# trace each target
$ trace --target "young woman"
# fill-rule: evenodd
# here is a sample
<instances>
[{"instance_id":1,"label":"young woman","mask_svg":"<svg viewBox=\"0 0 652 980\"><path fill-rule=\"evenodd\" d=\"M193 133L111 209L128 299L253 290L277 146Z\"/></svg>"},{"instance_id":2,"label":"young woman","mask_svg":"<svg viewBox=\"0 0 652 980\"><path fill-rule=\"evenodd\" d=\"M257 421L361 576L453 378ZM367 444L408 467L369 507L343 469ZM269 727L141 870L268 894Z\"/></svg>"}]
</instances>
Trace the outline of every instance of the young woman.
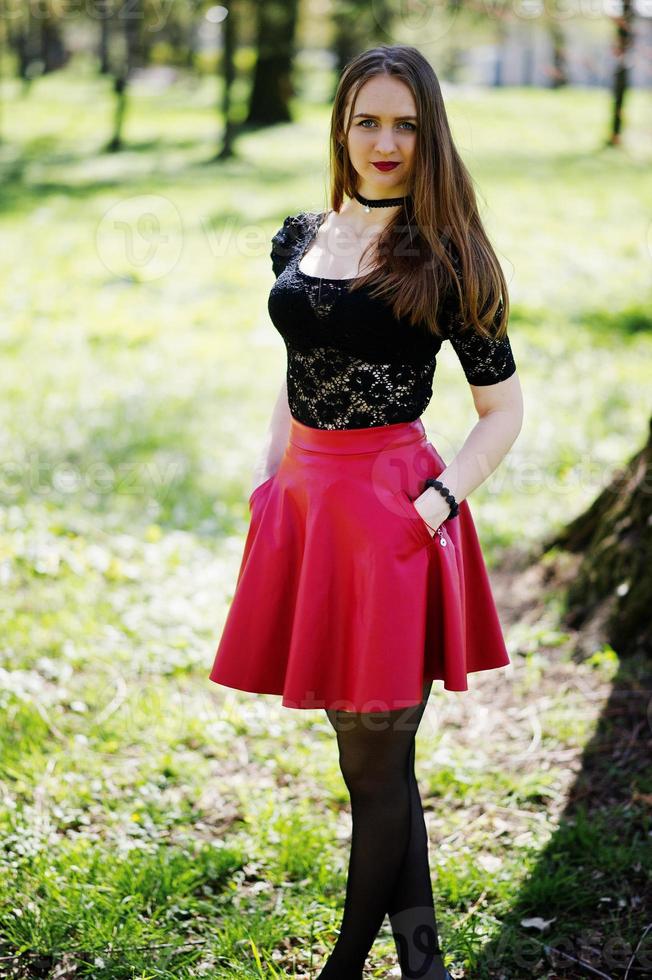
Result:
<instances>
[{"instance_id":1,"label":"young woman","mask_svg":"<svg viewBox=\"0 0 652 980\"><path fill-rule=\"evenodd\" d=\"M507 331L509 306L505 278L480 221L471 178L453 144L438 80L428 61L412 46L373 47L348 63L341 77L332 112L330 209L287 216L272 240L271 260L277 278L269 294L269 314L287 347L287 370L249 497L250 521L235 590L209 679L244 691L279 694L287 708L323 708L337 736L340 766L352 803L352 835L346 893L339 936L318 980L361 980L365 960L386 914L390 921L403 977L446 978L437 932L428 859L428 842L415 770L415 735L435 679L451 692L468 690L467 674L510 664L467 497L496 468L515 441L522 423L522 396ZM420 417L430 402L437 354L444 340L450 340L469 384L479 419L456 456L447 464L427 437ZM442 398L436 419L445 432L446 404Z\"/></svg>"}]
</instances>

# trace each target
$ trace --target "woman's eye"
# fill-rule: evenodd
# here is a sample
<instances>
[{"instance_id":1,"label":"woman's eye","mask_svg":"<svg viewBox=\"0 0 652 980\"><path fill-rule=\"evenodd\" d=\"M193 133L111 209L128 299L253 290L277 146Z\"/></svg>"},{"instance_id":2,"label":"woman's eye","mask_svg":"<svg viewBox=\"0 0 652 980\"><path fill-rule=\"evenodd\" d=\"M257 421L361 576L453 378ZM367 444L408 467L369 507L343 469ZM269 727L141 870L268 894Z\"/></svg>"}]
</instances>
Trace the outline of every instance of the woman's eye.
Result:
<instances>
[{"instance_id":1,"label":"woman's eye","mask_svg":"<svg viewBox=\"0 0 652 980\"><path fill-rule=\"evenodd\" d=\"M408 126L409 130L407 131L412 131L416 130L416 125L408 121L405 121L399 124L401 126ZM366 119L361 121L358 125L366 128L370 128L365 126L365 123L375 123L375 121L371 119Z\"/></svg>"}]
</instances>

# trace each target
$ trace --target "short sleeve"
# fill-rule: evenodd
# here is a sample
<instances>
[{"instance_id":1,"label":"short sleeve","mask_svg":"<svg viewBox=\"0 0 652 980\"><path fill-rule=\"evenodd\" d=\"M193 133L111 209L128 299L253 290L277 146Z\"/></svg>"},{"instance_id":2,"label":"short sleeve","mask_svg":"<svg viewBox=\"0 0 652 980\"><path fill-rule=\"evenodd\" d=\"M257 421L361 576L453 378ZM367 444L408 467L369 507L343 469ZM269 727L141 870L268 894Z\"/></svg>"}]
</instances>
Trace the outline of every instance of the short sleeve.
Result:
<instances>
[{"instance_id":1,"label":"short sleeve","mask_svg":"<svg viewBox=\"0 0 652 980\"><path fill-rule=\"evenodd\" d=\"M489 385L498 383L510 377L517 370L508 334L499 339L482 337L473 329L460 331L454 327L449 332L449 340L460 362L468 383L475 385ZM501 299L494 321L494 328L498 325L503 307Z\"/></svg>"},{"instance_id":2,"label":"short sleeve","mask_svg":"<svg viewBox=\"0 0 652 980\"><path fill-rule=\"evenodd\" d=\"M462 324L457 296L453 297L452 290L444 306L445 312L447 337L456 353L468 382L474 385L492 385L507 379L516 371L516 366L507 332L499 339L492 337L483 337L473 328L465 328ZM461 266L456 248L452 246L449 253L457 274L461 277ZM498 328L504 305L501 297L493 322L494 331Z\"/></svg>"},{"instance_id":3,"label":"short sleeve","mask_svg":"<svg viewBox=\"0 0 652 980\"><path fill-rule=\"evenodd\" d=\"M297 215L290 215L285 218L282 225L271 238L271 249L270 256L274 273L277 278L285 268L300 240L304 230L303 211Z\"/></svg>"}]
</instances>

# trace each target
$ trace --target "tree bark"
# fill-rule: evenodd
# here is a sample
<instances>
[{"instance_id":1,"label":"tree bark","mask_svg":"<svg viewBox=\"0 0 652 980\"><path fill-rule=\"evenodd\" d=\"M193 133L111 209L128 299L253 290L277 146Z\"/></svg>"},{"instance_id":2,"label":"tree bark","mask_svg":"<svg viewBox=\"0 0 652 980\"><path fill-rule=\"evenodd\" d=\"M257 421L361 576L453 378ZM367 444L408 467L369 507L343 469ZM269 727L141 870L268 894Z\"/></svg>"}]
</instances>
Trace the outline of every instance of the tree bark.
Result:
<instances>
[{"instance_id":1,"label":"tree bark","mask_svg":"<svg viewBox=\"0 0 652 980\"><path fill-rule=\"evenodd\" d=\"M36 28L30 7L26 6L19 12L18 16L11 16L6 19L7 29L7 44L17 55L17 75L23 82L26 89L33 78L30 69L31 62L37 57L39 41L36 32Z\"/></svg>"},{"instance_id":2,"label":"tree bark","mask_svg":"<svg viewBox=\"0 0 652 980\"><path fill-rule=\"evenodd\" d=\"M55 71L65 66L69 59L69 55L66 49L60 29L60 24L54 16L43 15L40 24L40 58L43 64L43 75Z\"/></svg>"},{"instance_id":3,"label":"tree bark","mask_svg":"<svg viewBox=\"0 0 652 980\"><path fill-rule=\"evenodd\" d=\"M96 0L96 7L99 24L98 57L99 63L99 73L102 75L110 75L109 49L110 31L110 20L112 13L110 4L110 0Z\"/></svg>"},{"instance_id":4,"label":"tree bark","mask_svg":"<svg viewBox=\"0 0 652 980\"><path fill-rule=\"evenodd\" d=\"M223 21L223 44L222 59L218 61L218 70L222 73L223 89L221 113L224 122L222 140L222 145L216 156L217 160L230 158L234 155L233 144L235 127L231 117L232 90L235 77L235 62L236 28L234 17L235 7L233 0L221 0L228 13Z\"/></svg>"},{"instance_id":5,"label":"tree bark","mask_svg":"<svg viewBox=\"0 0 652 980\"><path fill-rule=\"evenodd\" d=\"M122 9L122 25L124 33L124 57L121 65L114 79L114 93L116 98L114 120L114 132L106 149L110 152L116 152L123 148L122 132L127 106L129 79L138 57L140 38L143 21L143 0L132 0L129 4L125 5ZM117 16L121 15L120 9Z\"/></svg>"},{"instance_id":6,"label":"tree bark","mask_svg":"<svg viewBox=\"0 0 652 980\"><path fill-rule=\"evenodd\" d=\"M647 442L615 477L587 510L576 518L559 534L544 544L545 550L556 548L583 556L566 591L565 624L573 628L597 625L602 637L621 657L638 653L652 654L652 417Z\"/></svg>"},{"instance_id":7,"label":"tree bark","mask_svg":"<svg viewBox=\"0 0 652 980\"><path fill-rule=\"evenodd\" d=\"M292 81L292 76L298 8L298 0L258 0L256 8L256 37L257 57L248 113L244 124L248 126L268 125L291 120L290 99L295 93Z\"/></svg>"},{"instance_id":8,"label":"tree bark","mask_svg":"<svg viewBox=\"0 0 652 980\"><path fill-rule=\"evenodd\" d=\"M385 0L376 0L372 3L368 0L336 0L332 7L332 17L334 28L333 50L336 58L335 69L336 76L334 90L337 86L337 80L347 63L364 49L375 44L392 44L392 27L395 14L390 3Z\"/></svg>"},{"instance_id":9,"label":"tree bark","mask_svg":"<svg viewBox=\"0 0 652 980\"><path fill-rule=\"evenodd\" d=\"M633 45L634 36L633 25L634 12L632 0L623 0L622 16L615 18L617 29L617 36L614 48L616 63L613 81L613 102L612 129L606 145L620 145L623 125L623 107L629 84L629 67L628 63L629 53Z\"/></svg>"}]
</instances>

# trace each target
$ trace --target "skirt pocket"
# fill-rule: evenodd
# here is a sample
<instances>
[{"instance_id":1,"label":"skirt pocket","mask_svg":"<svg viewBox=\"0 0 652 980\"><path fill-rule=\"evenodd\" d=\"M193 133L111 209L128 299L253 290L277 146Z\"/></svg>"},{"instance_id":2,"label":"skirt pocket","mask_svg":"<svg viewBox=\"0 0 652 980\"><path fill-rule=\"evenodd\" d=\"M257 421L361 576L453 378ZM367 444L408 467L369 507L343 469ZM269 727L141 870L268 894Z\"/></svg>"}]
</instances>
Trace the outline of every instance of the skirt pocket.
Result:
<instances>
[{"instance_id":1,"label":"skirt pocket","mask_svg":"<svg viewBox=\"0 0 652 980\"><path fill-rule=\"evenodd\" d=\"M410 525L414 530L418 539L422 545L430 546L435 542L443 548L448 548L454 553L455 547L444 522L432 535L426 523L416 508L412 499L404 489L395 490L395 496L404 512L410 520Z\"/></svg>"},{"instance_id":2,"label":"skirt pocket","mask_svg":"<svg viewBox=\"0 0 652 980\"><path fill-rule=\"evenodd\" d=\"M254 500L256 499L260 491L268 487L274 479L277 473L274 473L257 486L253 490L248 499L248 507L251 513L253 505Z\"/></svg>"},{"instance_id":3,"label":"skirt pocket","mask_svg":"<svg viewBox=\"0 0 652 980\"><path fill-rule=\"evenodd\" d=\"M420 703L424 678L441 679L447 691L467 691L469 673L510 664L479 543L467 501L461 501L459 516L432 533L414 505L427 477L441 472L444 460L420 438L397 444L397 434L414 435L414 426L357 430L316 430L292 422L289 443L276 472L261 482L249 495L250 521L237 578L209 677L216 683L246 691L281 695L284 706L298 708L334 707L354 711L392 710Z\"/></svg>"},{"instance_id":4,"label":"skirt pocket","mask_svg":"<svg viewBox=\"0 0 652 980\"><path fill-rule=\"evenodd\" d=\"M415 507L412 500L404 489L395 490L395 496L397 500L409 521L409 524L417 540L422 544L428 545L432 544L433 539L427 527L425 522Z\"/></svg>"}]
</instances>

